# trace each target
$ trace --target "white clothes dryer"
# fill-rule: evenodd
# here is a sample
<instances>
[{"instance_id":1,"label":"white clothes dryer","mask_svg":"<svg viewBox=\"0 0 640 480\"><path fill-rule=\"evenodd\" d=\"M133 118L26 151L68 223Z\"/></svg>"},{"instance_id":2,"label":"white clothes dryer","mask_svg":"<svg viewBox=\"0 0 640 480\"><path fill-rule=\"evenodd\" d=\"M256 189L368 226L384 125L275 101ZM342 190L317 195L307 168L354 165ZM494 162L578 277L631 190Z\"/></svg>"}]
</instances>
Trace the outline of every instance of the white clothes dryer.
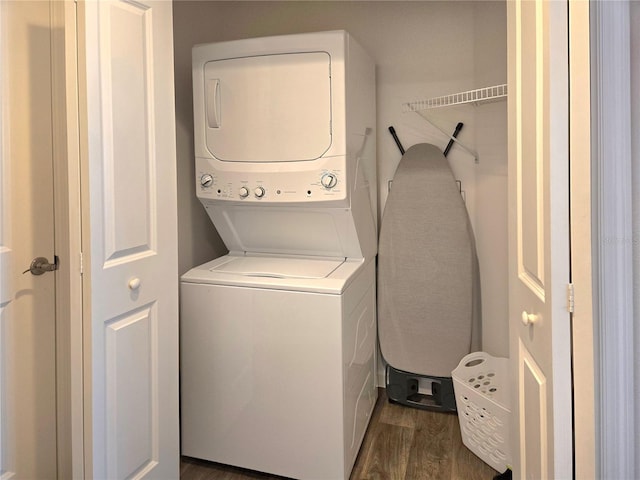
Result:
<instances>
[{"instance_id":1,"label":"white clothes dryer","mask_svg":"<svg viewBox=\"0 0 640 480\"><path fill-rule=\"evenodd\" d=\"M373 260L365 261L264 256L225 256L192 270L182 278L181 292L182 312L181 324L182 454L189 456L300 479L348 479L355 460L377 397L375 383L375 277Z\"/></svg>"}]
</instances>

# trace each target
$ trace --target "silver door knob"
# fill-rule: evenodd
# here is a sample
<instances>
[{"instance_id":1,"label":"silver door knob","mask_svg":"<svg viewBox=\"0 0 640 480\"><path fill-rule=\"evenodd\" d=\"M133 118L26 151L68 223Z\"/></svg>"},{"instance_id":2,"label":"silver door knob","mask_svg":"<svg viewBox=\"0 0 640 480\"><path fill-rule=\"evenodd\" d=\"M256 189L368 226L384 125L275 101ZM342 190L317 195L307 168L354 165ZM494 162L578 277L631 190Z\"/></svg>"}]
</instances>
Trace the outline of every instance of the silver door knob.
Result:
<instances>
[{"instance_id":1,"label":"silver door knob","mask_svg":"<svg viewBox=\"0 0 640 480\"><path fill-rule=\"evenodd\" d=\"M58 269L58 257L54 255L54 263L49 263L48 259L44 257L36 257L31 263L29 269L25 270L23 273L31 272L32 275L41 275L47 272L54 271Z\"/></svg>"}]
</instances>

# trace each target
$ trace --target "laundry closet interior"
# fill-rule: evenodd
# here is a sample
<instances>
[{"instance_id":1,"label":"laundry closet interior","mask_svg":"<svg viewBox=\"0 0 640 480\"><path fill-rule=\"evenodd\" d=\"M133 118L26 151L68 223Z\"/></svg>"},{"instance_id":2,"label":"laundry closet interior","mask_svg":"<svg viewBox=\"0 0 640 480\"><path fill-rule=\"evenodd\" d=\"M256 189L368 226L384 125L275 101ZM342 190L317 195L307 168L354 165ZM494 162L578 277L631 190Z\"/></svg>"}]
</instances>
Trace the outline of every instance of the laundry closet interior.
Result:
<instances>
[{"instance_id":1,"label":"laundry closet interior","mask_svg":"<svg viewBox=\"0 0 640 480\"><path fill-rule=\"evenodd\" d=\"M389 187L401 155L388 130L393 125L405 149L417 143L431 143L445 149L449 139L418 114L402 107L407 103L507 83L506 3L497 1L453 2L387 2L345 1L261 2L176 1L173 8L177 150L179 274L228 252L195 194L194 169L193 100L191 50L194 45L256 37L336 30L346 30L361 44L376 65L376 76L378 213L381 218ZM507 212L507 101L500 101L478 104L469 103L422 111L434 124L451 134L459 121L465 124L457 138L477 154L477 159L457 145L453 146L447 158L461 189L473 228L481 277L482 329L482 349L493 356L508 357ZM378 382L382 385L383 376L380 368Z\"/></svg>"},{"instance_id":2,"label":"laundry closet interior","mask_svg":"<svg viewBox=\"0 0 640 480\"><path fill-rule=\"evenodd\" d=\"M379 226L403 149L426 142L444 150L457 124L463 126L446 159L458 184L474 233L480 273L482 350L494 356L508 357L507 290L507 119L506 88L491 102L468 102L436 108L422 108L429 98L506 84L506 4L499 2L178 2L173 3L178 193L178 244L181 302L181 454L296 478L347 478L375 400L375 386L386 386L392 400L405 380L386 381L383 355L373 356L375 331L374 222ZM312 97L327 97L326 104L309 98L310 113L300 106L308 101L276 86L314 71ZM449 320L455 335L442 330L431 349L454 342L424 364L446 355L465 333L454 326L459 314ZM418 289L440 290L418 273L415 282L396 277L408 299L427 295ZM440 314L473 297L465 286L471 274L452 282L445 295L459 287L459 299L453 293ZM321 283L354 263L355 273L332 295ZM421 255L439 255L418 237L413 251L399 263L418 263ZM470 346L463 339L462 353L439 373L403 368L396 370L446 378ZM314 263L330 261L334 266L306 288ZM322 140L323 112L330 105L329 140ZM256 83L234 102L229 99L244 81ZM330 93L324 94L322 67L329 60ZM432 398L447 396L436 392L450 388L438 380L431 387ZM417 191L440 187L425 176L422 185L411 184ZM395 341L403 359L409 358L407 341ZM312 441L305 449L298 446L305 432L314 432ZM283 137L276 124L309 142ZM382 306L378 301L378 330L382 339ZM273 428L281 430L277 446L270 441ZM303 160L320 165L307 175ZM371 360L348 364L350 355ZM476 326L470 348L478 351ZM289 274L292 263L307 272ZM452 184L451 203L461 204ZM307 85L292 83L291 90L307 90ZM393 126L402 148L393 139L388 127ZM283 461L283 451L291 452L295 460ZM366 143L375 138L375 157ZM444 255L460 256L445 245ZM449 218L435 216L444 228ZM235 110L252 117L243 122ZM293 117L282 106L298 109ZM337 200L347 190L349 202ZM264 94L253 94L265 82ZM323 406L318 389L326 393ZM288 144L298 145L290 155ZM377 296L383 296L379 279ZM277 162L263 168L261 162Z\"/></svg>"}]
</instances>

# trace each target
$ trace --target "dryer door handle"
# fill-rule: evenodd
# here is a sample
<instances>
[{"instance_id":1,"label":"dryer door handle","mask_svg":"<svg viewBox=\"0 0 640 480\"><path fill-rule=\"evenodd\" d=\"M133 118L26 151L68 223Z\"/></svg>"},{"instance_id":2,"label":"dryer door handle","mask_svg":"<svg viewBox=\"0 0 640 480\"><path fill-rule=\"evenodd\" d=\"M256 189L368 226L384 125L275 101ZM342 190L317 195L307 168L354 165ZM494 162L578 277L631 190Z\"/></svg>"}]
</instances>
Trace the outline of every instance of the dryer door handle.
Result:
<instances>
[{"instance_id":1,"label":"dryer door handle","mask_svg":"<svg viewBox=\"0 0 640 480\"><path fill-rule=\"evenodd\" d=\"M221 124L220 111L220 79L207 79L205 99L206 105L206 114L208 126L211 128L220 128Z\"/></svg>"}]
</instances>

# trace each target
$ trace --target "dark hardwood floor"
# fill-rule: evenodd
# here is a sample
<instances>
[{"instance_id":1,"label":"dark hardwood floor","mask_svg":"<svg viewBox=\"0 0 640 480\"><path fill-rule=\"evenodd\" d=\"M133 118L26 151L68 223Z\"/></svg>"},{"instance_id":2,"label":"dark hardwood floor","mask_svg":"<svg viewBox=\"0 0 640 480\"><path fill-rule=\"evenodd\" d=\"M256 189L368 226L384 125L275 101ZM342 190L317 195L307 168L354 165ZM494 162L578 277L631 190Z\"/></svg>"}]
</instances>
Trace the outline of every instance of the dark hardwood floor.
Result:
<instances>
[{"instance_id":1,"label":"dark hardwood floor","mask_svg":"<svg viewBox=\"0 0 640 480\"><path fill-rule=\"evenodd\" d=\"M370 424L351 476L351 480L491 480L498 473L477 457L462 444L457 416L453 414L439 413L399 406L388 402L384 390L380 388L378 401ZM280 477L184 457L181 463L181 480L247 480L251 479L270 480L283 479Z\"/></svg>"}]
</instances>

